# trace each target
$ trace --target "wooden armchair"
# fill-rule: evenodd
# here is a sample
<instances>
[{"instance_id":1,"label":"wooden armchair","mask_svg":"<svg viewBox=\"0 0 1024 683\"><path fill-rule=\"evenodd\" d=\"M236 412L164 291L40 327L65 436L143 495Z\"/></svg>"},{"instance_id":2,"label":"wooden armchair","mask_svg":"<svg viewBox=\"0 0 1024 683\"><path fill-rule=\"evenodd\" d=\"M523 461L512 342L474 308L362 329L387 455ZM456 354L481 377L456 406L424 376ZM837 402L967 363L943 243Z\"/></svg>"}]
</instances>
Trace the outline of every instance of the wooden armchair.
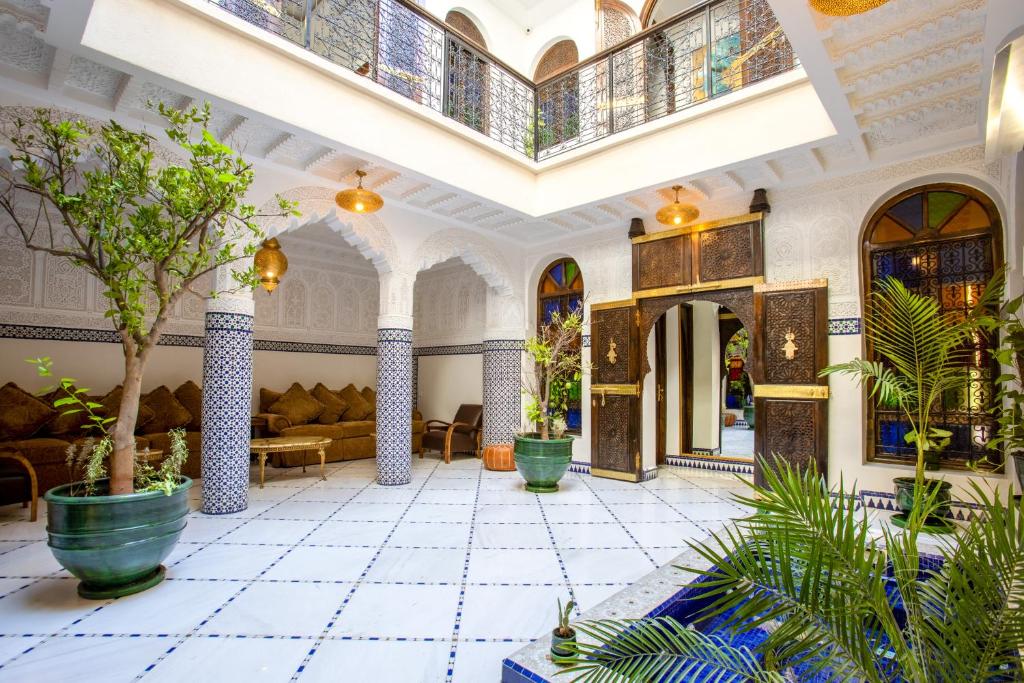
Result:
<instances>
[{"instance_id":1,"label":"wooden armchair","mask_svg":"<svg viewBox=\"0 0 1024 683\"><path fill-rule=\"evenodd\" d=\"M0 451L0 504L8 504L21 502L23 507L30 505L30 521L36 521L38 512L38 483L35 470L31 464L21 453L11 450Z\"/></svg>"},{"instance_id":2,"label":"wooden armchair","mask_svg":"<svg viewBox=\"0 0 1024 683\"><path fill-rule=\"evenodd\" d=\"M471 453L481 458L482 428L482 405L470 404L463 404L459 408L452 422L433 420L426 422L419 455L422 459L425 448L442 452L446 463L451 463L451 453Z\"/></svg>"}]
</instances>

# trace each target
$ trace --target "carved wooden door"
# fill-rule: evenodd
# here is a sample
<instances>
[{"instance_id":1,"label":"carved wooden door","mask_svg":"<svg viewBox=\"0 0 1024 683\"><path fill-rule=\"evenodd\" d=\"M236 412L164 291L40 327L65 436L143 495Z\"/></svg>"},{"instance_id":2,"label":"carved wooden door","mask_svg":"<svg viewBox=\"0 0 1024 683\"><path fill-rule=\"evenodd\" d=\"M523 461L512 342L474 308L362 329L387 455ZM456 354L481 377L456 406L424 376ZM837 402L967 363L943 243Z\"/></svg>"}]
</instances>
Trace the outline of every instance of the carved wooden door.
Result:
<instances>
[{"instance_id":1,"label":"carved wooden door","mask_svg":"<svg viewBox=\"0 0 1024 683\"><path fill-rule=\"evenodd\" d=\"M757 363L754 377L755 417L755 453L771 465L777 456L800 468L814 464L818 472L827 475L827 428L829 387L826 379L817 375L827 364L827 280L754 286L755 330L752 350ZM755 482L763 484L762 465L758 459L754 467Z\"/></svg>"},{"instance_id":2,"label":"carved wooden door","mask_svg":"<svg viewBox=\"0 0 1024 683\"><path fill-rule=\"evenodd\" d=\"M638 310L630 301L622 304L595 304L591 311L591 358L593 366L591 388L591 475L639 482L641 476L640 413L641 402L639 377L641 360L639 347Z\"/></svg>"}]
</instances>

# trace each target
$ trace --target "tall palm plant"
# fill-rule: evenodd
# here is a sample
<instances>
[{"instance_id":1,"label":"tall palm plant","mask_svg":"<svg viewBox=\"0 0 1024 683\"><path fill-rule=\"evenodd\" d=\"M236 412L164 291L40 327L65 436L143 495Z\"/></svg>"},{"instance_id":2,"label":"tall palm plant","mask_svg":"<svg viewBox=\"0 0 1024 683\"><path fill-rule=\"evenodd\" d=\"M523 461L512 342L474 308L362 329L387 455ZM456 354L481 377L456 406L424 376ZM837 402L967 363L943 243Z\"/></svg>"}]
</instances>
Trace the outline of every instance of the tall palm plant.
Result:
<instances>
[{"instance_id":1,"label":"tall palm plant","mask_svg":"<svg viewBox=\"0 0 1024 683\"><path fill-rule=\"evenodd\" d=\"M765 467L765 484L737 500L766 512L735 521L706 542L690 544L712 568L687 570L702 575L691 587L702 601L693 630L672 619L585 622L574 626L587 640L576 646L577 659L565 672L579 681L719 681L808 680L929 683L1024 681L1019 649L1024 647L1024 503L991 496L975 484L974 495L982 513L940 549L942 565L922 564L917 542L935 500L926 500L923 516L913 516L904 533L885 527L879 540L871 531L867 511L843 494L843 484L830 491L814 471L799 472L780 460L776 469ZM756 645L750 649L730 644L737 633L757 631Z\"/></svg>"},{"instance_id":2,"label":"tall palm plant","mask_svg":"<svg viewBox=\"0 0 1024 683\"><path fill-rule=\"evenodd\" d=\"M899 279L888 277L878 280L865 309L865 336L882 360L855 359L825 368L821 375L839 374L851 376L868 387L869 398L873 398L880 407L898 407L910 426L904 440L916 447L915 500L923 488L926 450L945 448L952 433L933 425L932 414L947 392L961 388L966 384L965 363L972 350L970 344L974 336L996 325L990 313L996 308L1002 292L1001 272L991 280L966 314L960 311L943 311L934 297L910 291Z\"/></svg>"}]
</instances>

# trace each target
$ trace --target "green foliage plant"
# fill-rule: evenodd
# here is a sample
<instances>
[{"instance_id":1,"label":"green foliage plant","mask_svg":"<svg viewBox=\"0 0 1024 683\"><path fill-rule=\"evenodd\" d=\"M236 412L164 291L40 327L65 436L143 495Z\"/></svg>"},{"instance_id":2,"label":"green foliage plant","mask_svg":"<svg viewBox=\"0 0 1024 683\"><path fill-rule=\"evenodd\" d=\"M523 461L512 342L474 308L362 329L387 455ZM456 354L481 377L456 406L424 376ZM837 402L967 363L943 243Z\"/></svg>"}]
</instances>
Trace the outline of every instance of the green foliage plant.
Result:
<instances>
[{"instance_id":1,"label":"green foliage plant","mask_svg":"<svg viewBox=\"0 0 1024 683\"><path fill-rule=\"evenodd\" d=\"M557 601L558 605L556 635L563 638L571 638L575 633L570 624L570 619L571 613L575 606L575 602L571 599L563 606L560 597Z\"/></svg>"},{"instance_id":2,"label":"green foliage plant","mask_svg":"<svg viewBox=\"0 0 1024 683\"><path fill-rule=\"evenodd\" d=\"M940 451L948 445L951 432L932 425L932 414L946 393L962 389L966 381L963 364L971 352L970 344L974 336L992 328L994 324L991 314L998 304L1002 291L1002 276L1000 272L987 285L983 293L966 313L953 311L943 312L936 298L910 291L897 278L889 277L878 280L865 307L865 335L881 360L856 359L826 367L821 375L847 375L868 386L868 396L881 407L899 407L910 428L904 439L916 447L915 484L915 509L924 493L926 451Z\"/></svg>"},{"instance_id":3,"label":"green foliage plant","mask_svg":"<svg viewBox=\"0 0 1024 683\"><path fill-rule=\"evenodd\" d=\"M1024 295L1014 298L1003 305L995 319L995 323L1001 333L999 346L992 350L993 358L999 363L1003 371L996 380L998 390L992 411L997 425L996 435L988 441L988 448L1006 454L997 464L1001 468L1010 456L1024 455L1024 320L1020 317L1024 306Z\"/></svg>"},{"instance_id":4,"label":"green foliage plant","mask_svg":"<svg viewBox=\"0 0 1024 683\"><path fill-rule=\"evenodd\" d=\"M574 625L586 642L575 644L576 663L565 671L577 681L788 681L805 679L878 683L983 683L1024 680L1020 651L1024 646L1024 501L992 495L972 481L977 515L937 550L943 561L940 568L921 568L918 542L927 518L939 505L934 494L923 499L923 515L913 515L905 530L883 526L880 539L872 529L868 512L845 494L842 480L832 491L814 470L799 471L780 460L775 468L764 466L765 483L735 500L765 512L738 519L703 542L689 543L711 569L681 568L700 577L687 587L701 590L695 630L671 618L582 622ZM762 628L767 637L753 649L735 646L725 636ZM700 625L718 616L719 635L703 633ZM900 607L891 604L892 594L899 594Z\"/></svg>"},{"instance_id":5,"label":"green foliage plant","mask_svg":"<svg viewBox=\"0 0 1024 683\"><path fill-rule=\"evenodd\" d=\"M0 166L0 209L11 221L28 249L66 260L98 280L108 304L106 314L119 335L125 360L122 403L112 430L113 451L110 460L110 494L124 494L133 491L134 432L144 370L177 302L188 290L209 297L258 285L256 269L238 262L254 255L263 236L258 219L295 213L293 204L280 200L273 214L261 214L243 199L255 180L252 165L209 131L210 105L180 110L160 104L158 110L166 122L166 138L177 156L171 157L150 133L132 131L112 120L97 127L49 109L37 109L29 119L18 119L0 135L3 144L11 151L10 164ZM231 271L231 281L219 288L197 291L200 279L222 268Z\"/></svg>"},{"instance_id":6,"label":"green foliage plant","mask_svg":"<svg viewBox=\"0 0 1024 683\"><path fill-rule=\"evenodd\" d=\"M580 341L583 327L583 304L564 315L557 311L552 314L550 322L542 326L537 335L527 340L525 346L526 351L534 363L534 372L524 377L523 391L528 397L526 412L529 423L540 425L540 439L549 440L552 421L559 418L564 425L567 403L563 401L554 401L552 388L556 383L579 382L583 372Z\"/></svg>"}]
</instances>

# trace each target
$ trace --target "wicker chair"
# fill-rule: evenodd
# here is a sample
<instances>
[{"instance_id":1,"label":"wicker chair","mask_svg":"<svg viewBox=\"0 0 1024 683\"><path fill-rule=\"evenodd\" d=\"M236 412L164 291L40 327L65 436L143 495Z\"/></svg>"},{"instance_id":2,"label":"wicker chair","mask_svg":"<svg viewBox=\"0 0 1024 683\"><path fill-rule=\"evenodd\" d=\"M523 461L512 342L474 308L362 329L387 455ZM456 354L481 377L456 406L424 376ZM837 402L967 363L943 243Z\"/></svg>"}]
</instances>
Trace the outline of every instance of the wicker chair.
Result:
<instances>
[{"instance_id":1,"label":"wicker chair","mask_svg":"<svg viewBox=\"0 0 1024 683\"><path fill-rule=\"evenodd\" d=\"M36 521L38 512L38 484L35 470L30 463L21 453L10 450L0 451L0 504L4 505L20 502L23 507L31 506L30 511L30 521Z\"/></svg>"}]
</instances>

